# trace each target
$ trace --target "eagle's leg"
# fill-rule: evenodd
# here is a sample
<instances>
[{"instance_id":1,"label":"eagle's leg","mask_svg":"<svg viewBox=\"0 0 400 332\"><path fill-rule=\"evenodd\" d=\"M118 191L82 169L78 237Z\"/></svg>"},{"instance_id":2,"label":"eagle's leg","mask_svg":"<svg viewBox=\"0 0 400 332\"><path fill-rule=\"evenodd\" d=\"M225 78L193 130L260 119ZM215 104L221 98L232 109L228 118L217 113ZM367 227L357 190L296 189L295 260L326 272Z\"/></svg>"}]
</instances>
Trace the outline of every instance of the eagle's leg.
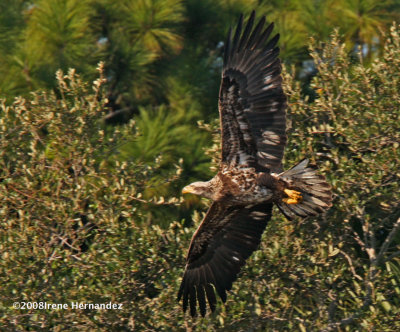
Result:
<instances>
[{"instance_id":1,"label":"eagle's leg","mask_svg":"<svg viewBox=\"0 0 400 332\"><path fill-rule=\"evenodd\" d=\"M287 204L297 204L301 202L303 198L300 192L294 190L288 189L284 189L285 194L289 197L285 198L284 198L281 200Z\"/></svg>"}]
</instances>

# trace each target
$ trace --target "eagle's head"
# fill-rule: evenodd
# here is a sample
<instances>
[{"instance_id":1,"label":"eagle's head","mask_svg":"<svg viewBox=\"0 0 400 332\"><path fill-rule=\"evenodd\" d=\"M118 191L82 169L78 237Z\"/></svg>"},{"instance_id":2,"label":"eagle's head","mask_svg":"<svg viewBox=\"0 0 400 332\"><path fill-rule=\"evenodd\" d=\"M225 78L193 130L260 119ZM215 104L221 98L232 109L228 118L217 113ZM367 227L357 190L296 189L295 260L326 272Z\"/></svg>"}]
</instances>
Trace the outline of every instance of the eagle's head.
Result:
<instances>
[{"instance_id":1,"label":"eagle's head","mask_svg":"<svg viewBox=\"0 0 400 332\"><path fill-rule=\"evenodd\" d=\"M189 193L197 195L208 198L213 199L214 193L213 187L212 186L211 181L203 182L200 181L189 184L182 189L182 193L185 194Z\"/></svg>"}]
</instances>

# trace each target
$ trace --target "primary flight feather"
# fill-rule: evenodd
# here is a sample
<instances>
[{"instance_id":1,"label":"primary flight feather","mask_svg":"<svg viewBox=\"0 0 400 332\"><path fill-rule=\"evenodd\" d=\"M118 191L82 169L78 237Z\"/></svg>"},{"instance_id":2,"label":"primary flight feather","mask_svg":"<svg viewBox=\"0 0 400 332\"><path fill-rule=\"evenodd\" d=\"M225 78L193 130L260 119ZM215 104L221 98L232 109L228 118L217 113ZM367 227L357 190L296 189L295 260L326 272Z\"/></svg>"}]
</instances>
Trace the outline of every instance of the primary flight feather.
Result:
<instances>
[{"instance_id":1,"label":"primary flight feather","mask_svg":"<svg viewBox=\"0 0 400 332\"><path fill-rule=\"evenodd\" d=\"M277 205L281 212L288 218L314 216L327 210L331 205L332 197L330 187L323 176L317 173L316 167L308 165L308 160L304 160L288 171L282 172L282 159L286 142L286 97L282 88L281 66L277 44L280 35L271 36L273 24L267 25L263 16L255 26L255 13L254 10L243 28L243 15L240 18L234 34L230 31L225 45L222 75L219 97L219 107L222 147L219 171L210 181L193 183L183 188L183 193L191 193L210 198L213 202L204 219L192 237L187 257L187 264L178 294L178 300L183 299L183 311L190 307L190 315L195 316L198 307L202 316L206 315L206 302L213 312L216 307L216 293L225 302L226 296L245 261L259 246L262 234L271 216L273 203Z\"/></svg>"}]
</instances>

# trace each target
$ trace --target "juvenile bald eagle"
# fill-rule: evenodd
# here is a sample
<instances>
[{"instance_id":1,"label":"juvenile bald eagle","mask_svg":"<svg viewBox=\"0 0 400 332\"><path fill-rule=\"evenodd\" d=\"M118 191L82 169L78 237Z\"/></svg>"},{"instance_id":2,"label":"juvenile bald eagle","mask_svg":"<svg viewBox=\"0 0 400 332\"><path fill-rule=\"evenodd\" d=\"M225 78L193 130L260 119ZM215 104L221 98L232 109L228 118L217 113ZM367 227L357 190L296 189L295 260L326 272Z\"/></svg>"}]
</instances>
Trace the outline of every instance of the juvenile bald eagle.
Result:
<instances>
[{"instance_id":1,"label":"juvenile bald eagle","mask_svg":"<svg viewBox=\"0 0 400 332\"><path fill-rule=\"evenodd\" d=\"M254 10L243 29L243 16L240 17L233 39L230 30L225 46L222 76L219 97L219 108L222 143L221 162L219 172L210 181L193 183L183 188L183 193L191 193L210 198L213 202L204 219L192 237L187 257L187 263L178 295L178 302L183 296L183 311L190 305L190 314L195 317L197 302L202 316L206 314L206 298L212 312L216 307L215 290L222 300L226 302L226 291L230 289L245 261L260 244L261 236L271 215L274 203L287 218L314 216L327 210L331 205L332 198L330 187L323 176L318 174L316 168L308 166L308 160L304 160L289 170L282 173L282 160L286 139L286 98L282 88L281 68L277 43L279 35L270 38L273 28L273 24L266 26L264 16L253 29L255 15Z\"/></svg>"}]
</instances>

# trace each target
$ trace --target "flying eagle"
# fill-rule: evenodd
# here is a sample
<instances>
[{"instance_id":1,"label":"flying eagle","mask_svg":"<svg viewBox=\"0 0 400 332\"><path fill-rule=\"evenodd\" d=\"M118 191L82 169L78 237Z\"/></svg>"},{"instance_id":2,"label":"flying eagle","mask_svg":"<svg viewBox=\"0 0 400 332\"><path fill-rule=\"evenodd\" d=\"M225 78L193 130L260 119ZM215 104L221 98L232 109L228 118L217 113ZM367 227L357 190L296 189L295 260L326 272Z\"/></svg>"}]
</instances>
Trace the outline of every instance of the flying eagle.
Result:
<instances>
[{"instance_id":1,"label":"flying eagle","mask_svg":"<svg viewBox=\"0 0 400 332\"><path fill-rule=\"evenodd\" d=\"M206 312L206 298L212 312L216 307L216 292L225 303L226 296L245 261L259 246L262 234L271 216L273 204L290 220L297 216L304 217L317 215L327 210L331 205L332 198L331 189L323 176L318 174L316 167L309 166L307 158L287 171L282 172L282 159L286 142L286 97L282 88L281 66L279 58L278 34L270 38L274 24L266 25L264 16L253 29L256 13L253 11L243 30L243 16L240 17L236 30L232 38L230 29L225 46L221 84L219 95L219 108L222 145L221 160L218 173L208 182L195 182L183 188L183 193L191 193L209 198L213 202L202 222L192 237L187 257L187 263L178 295L178 302L183 296L183 310L190 306L190 315L195 317L197 304L203 317Z\"/></svg>"}]
</instances>

